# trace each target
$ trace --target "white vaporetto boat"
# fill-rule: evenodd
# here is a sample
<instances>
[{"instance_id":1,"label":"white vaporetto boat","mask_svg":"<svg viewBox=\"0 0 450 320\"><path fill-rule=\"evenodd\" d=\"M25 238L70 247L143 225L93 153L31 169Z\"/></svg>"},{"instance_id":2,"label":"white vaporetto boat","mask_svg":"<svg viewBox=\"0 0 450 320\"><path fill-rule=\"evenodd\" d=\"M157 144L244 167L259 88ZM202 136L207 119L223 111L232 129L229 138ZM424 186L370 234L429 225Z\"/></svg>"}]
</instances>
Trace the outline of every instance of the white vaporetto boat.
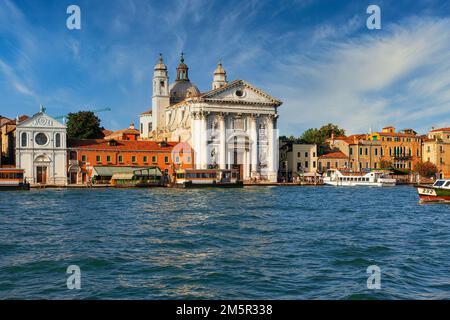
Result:
<instances>
[{"instance_id":1,"label":"white vaporetto boat","mask_svg":"<svg viewBox=\"0 0 450 320\"><path fill-rule=\"evenodd\" d=\"M329 169L324 173L323 180L324 184L328 185L337 186L366 186L387 187L396 185L397 181L396 179L387 178L385 173L375 171L366 173L362 172L357 172L343 171L336 169Z\"/></svg>"}]
</instances>

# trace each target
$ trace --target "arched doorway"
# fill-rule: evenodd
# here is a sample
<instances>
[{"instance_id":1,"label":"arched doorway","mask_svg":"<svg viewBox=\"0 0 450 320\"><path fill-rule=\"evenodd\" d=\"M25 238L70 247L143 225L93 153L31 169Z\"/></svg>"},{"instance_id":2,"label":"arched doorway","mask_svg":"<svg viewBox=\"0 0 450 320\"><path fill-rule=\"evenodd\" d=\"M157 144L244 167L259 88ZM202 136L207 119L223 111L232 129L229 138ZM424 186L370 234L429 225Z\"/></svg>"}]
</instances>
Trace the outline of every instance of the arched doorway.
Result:
<instances>
[{"instance_id":1,"label":"arched doorway","mask_svg":"<svg viewBox=\"0 0 450 320\"><path fill-rule=\"evenodd\" d=\"M47 184L49 175L51 159L46 155L43 155L36 157L34 162L35 170L34 179L36 184Z\"/></svg>"},{"instance_id":2,"label":"arched doorway","mask_svg":"<svg viewBox=\"0 0 450 320\"><path fill-rule=\"evenodd\" d=\"M251 175L251 148L252 142L249 136L245 133L241 133L232 136L228 139L227 144L228 167L232 169L239 169L239 179L249 179Z\"/></svg>"}]
</instances>

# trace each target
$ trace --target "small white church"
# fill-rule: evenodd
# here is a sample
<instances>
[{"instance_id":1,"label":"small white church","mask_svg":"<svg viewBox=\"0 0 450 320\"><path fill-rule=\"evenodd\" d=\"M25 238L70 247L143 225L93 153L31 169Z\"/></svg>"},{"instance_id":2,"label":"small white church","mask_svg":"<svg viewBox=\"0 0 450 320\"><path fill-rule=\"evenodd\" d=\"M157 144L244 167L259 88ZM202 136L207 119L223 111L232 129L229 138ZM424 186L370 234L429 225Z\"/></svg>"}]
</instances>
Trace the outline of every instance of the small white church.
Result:
<instances>
[{"instance_id":1,"label":"small white church","mask_svg":"<svg viewBox=\"0 0 450 320\"><path fill-rule=\"evenodd\" d=\"M33 185L58 185L63 186L67 185L67 167L66 126L51 117L45 113L45 108L41 107L41 111L23 122L18 122L16 126L16 167L25 170L25 177L28 182Z\"/></svg>"},{"instance_id":2,"label":"small white church","mask_svg":"<svg viewBox=\"0 0 450 320\"><path fill-rule=\"evenodd\" d=\"M278 110L282 102L258 88L243 80L235 80L228 83L226 72L220 61L214 73L211 90L201 93L197 86L189 80L189 67L185 64L183 53L176 71L176 78L173 83L169 84L168 70L161 55L158 63L154 66L152 105L151 109L141 114L140 119L141 138L146 139L160 140L167 139L173 141L188 142L195 152L195 168L200 169L214 168L227 169L240 169L241 176L244 180L255 179L276 182L278 173L278 132L277 128Z\"/></svg>"}]
</instances>

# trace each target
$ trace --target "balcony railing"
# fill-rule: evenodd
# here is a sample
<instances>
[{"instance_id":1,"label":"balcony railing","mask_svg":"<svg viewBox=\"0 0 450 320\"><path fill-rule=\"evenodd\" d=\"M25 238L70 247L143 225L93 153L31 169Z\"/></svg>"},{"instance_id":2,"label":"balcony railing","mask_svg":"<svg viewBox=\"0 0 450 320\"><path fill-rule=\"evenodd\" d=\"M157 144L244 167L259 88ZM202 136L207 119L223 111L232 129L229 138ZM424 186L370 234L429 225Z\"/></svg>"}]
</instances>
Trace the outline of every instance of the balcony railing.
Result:
<instances>
[{"instance_id":1,"label":"balcony railing","mask_svg":"<svg viewBox=\"0 0 450 320\"><path fill-rule=\"evenodd\" d=\"M69 160L69 166L79 165L79 161L77 160Z\"/></svg>"},{"instance_id":2,"label":"balcony railing","mask_svg":"<svg viewBox=\"0 0 450 320\"><path fill-rule=\"evenodd\" d=\"M407 161L412 159L412 156L408 155L394 155L394 160L399 161Z\"/></svg>"}]
</instances>

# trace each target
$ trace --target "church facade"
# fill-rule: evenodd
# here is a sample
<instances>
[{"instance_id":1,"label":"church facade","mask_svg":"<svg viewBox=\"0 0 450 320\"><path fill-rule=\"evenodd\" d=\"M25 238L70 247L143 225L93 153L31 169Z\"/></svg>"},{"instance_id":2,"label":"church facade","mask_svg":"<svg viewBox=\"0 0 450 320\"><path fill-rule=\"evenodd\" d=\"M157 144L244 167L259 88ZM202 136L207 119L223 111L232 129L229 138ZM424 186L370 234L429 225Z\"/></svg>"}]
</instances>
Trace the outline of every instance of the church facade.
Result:
<instances>
[{"instance_id":1,"label":"church facade","mask_svg":"<svg viewBox=\"0 0 450 320\"><path fill-rule=\"evenodd\" d=\"M220 62L214 72L211 90L203 93L189 80L189 67L185 64L183 54L178 67L175 81L169 85L168 70L161 56L154 69L151 120L151 126L148 122L149 110L141 115L141 128L151 127L152 131L144 129L141 138L146 139L188 142L195 154L195 168L200 169L214 168L227 169L239 169L243 180L255 179L276 182L278 174L278 132L277 128L278 110L282 102L258 88L243 80L237 80L228 82L226 72Z\"/></svg>"},{"instance_id":2,"label":"church facade","mask_svg":"<svg viewBox=\"0 0 450 320\"><path fill-rule=\"evenodd\" d=\"M66 126L60 123L45 113L45 109L41 106L41 111L30 118L16 124L16 167L25 170L25 177L28 182L33 185L46 185L46 184L63 186L67 185L67 167Z\"/></svg>"}]
</instances>

